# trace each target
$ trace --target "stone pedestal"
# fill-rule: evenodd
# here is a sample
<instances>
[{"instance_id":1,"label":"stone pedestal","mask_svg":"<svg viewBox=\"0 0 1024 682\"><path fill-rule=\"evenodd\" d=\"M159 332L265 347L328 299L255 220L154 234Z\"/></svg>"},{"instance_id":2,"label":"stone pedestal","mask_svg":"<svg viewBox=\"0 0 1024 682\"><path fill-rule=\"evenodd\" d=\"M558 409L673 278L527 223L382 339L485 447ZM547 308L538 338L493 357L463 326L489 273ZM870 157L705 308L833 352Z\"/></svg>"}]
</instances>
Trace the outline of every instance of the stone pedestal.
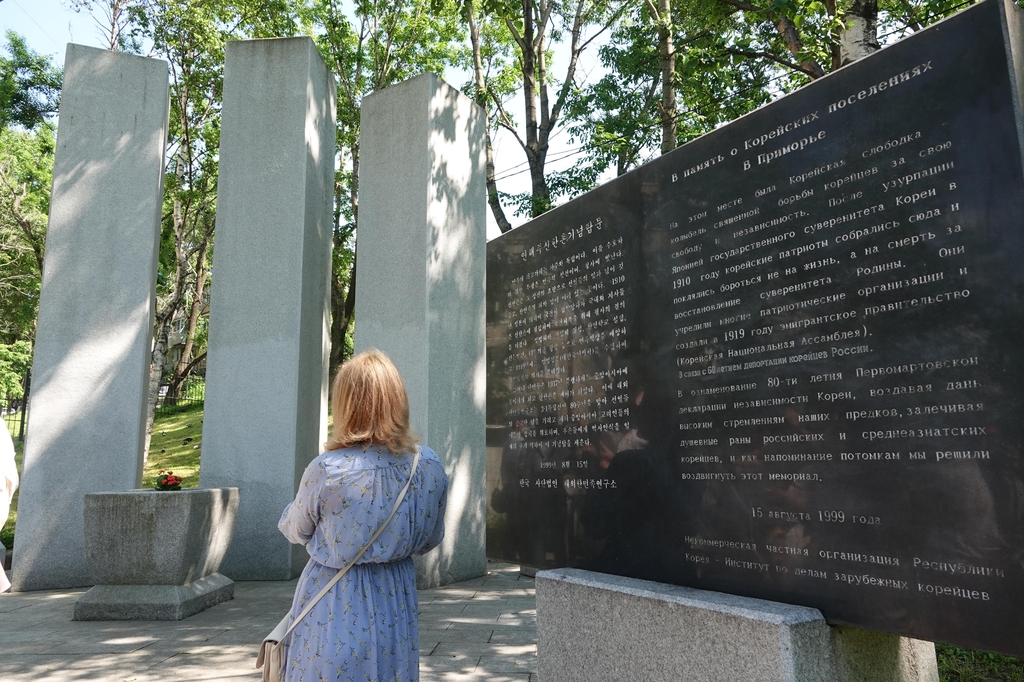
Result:
<instances>
[{"instance_id":1,"label":"stone pedestal","mask_svg":"<svg viewBox=\"0 0 1024 682\"><path fill-rule=\"evenodd\" d=\"M238 488L220 489L188 489L176 491L137 490L120 492L86 494L84 501L84 531L89 569L95 585L76 601L73 620L180 620L233 597L234 583L218 572L232 535L239 499Z\"/></svg>"},{"instance_id":2,"label":"stone pedestal","mask_svg":"<svg viewBox=\"0 0 1024 682\"><path fill-rule=\"evenodd\" d=\"M140 484L152 335L164 163L169 107L167 64L163 61L70 44L67 50L33 366L28 427L13 564L14 590L58 589L90 584L82 532L82 501L84 492L135 488Z\"/></svg>"},{"instance_id":3,"label":"stone pedestal","mask_svg":"<svg viewBox=\"0 0 1024 682\"><path fill-rule=\"evenodd\" d=\"M179 585L94 585L75 602L72 620L82 621L87 620L182 620L213 606L234 598L234 582L219 573L214 573L198 580Z\"/></svg>"},{"instance_id":4,"label":"stone pedestal","mask_svg":"<svg viewBox=\"0 0 1024 682\"><path fill-rule=\"evenodd\" d=\"M424 442L439 453L450 480L445 540L438 549L417 560L419 586L430 587L475 577L486 573L485 537L485 274L486 213L484 112L455 89L429 73L367 96L362 102L360 192L357 257L355 350L377 347L389 354L401 373L409 393L412 425Z\"/></svg>"},{"instance_id":5,"label":"stone pedestal","mask_svg":"<svg viewBox=\"0 0 1024 682\"><path fill-rule=\"evenodd\" d=\"M539 674L545 682L564 682L621 679L653 682L743 680L773 682L939 682L933 643L855 629L829 627L816 609L573 569L538 571L536 578Z\"/></svg>"},{"instance_id":6,"label":"stone pedestal","mask_svg":"<svg viewBox=\"0 0 1024 682\"><path fill-rule=\"evenodd\" d=\"M223 573L236 580L283 580L295 577L309 558L303 547L290 545L275 527L283 509L293 498L305 465L320 452L326 435L329 296L335 139L336 83L311 39L306 37L228 42L226 53L217 214L217 238L214 259L202 457L200 487L238 486L241 492L237 531L223 563Z\"/></svg>"}]
</instances>

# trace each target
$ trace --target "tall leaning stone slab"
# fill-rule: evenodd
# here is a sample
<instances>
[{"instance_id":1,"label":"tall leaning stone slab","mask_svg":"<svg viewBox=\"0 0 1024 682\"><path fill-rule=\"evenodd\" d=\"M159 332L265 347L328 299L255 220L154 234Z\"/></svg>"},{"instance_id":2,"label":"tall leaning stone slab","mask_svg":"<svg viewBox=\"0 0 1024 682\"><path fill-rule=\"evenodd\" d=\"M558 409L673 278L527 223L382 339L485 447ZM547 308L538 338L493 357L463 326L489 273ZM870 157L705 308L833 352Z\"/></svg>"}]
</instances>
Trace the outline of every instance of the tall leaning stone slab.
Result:
<instances>
[{"instance_id":1,"label":"tall leaning stone slab","mask_svg":"<svg viewBox=\"0 0 1024 682\"><path fill-rule=\"evenodd\" d=\"M417 560L419 586L432 587L485 574L485 366L484 278L486 237L485 118L483 111L455 89L429 73L370 95L362 102L360 189L358 243L356 351L375 346L391 355L408 386L412 426L441 457L450 479L445 541L439 549Z\"/></svg>"},{"instance_id":2,"label":"tall leaning stone slab","mask_svg":"<svg viewBox=\"0 0 1024 682\"><path fill-rule=\"evenodd\" d=\"M57 589L91 584L83 541L83 497L85 493L129 489L140 485L153 318L163 174L169 107L167 62L70 44L67 49L33 369L33 382L13 565L14 590Z\"/></svg>"},{"instance_id":3,"label":"tall leaning stone slab","mask_svg":"<svg viewBox=\"0 0 1024 682\"><path fill-rule=\"evenodd\" d=\"M290 545L275 527L285 505L292 500L304 467L318 454L325 439L328 347L328 310L335 139L336 83L311 39L303 37L229 42L226 52L217 216L217 243L215 251L204 424L201 487L239 487L240 501L234 535L220 572L235 580L280 580L295 577L309 558L302 547Z\"/></svg>"}]
</instances>

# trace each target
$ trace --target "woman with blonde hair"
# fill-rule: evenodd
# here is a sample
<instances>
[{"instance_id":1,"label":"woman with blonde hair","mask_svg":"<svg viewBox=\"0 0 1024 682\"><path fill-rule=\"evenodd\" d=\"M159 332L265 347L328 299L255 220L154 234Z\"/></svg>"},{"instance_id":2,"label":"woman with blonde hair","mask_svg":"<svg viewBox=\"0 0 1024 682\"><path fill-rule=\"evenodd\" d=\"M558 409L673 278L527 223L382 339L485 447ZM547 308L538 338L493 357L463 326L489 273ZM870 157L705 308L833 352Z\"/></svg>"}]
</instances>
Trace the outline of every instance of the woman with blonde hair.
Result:
<instances>
[{"instance_id":1,"label":"woman with blonde hair","mask_svg":"<svg viewBox=\"0 0 1024 682\"><path fill-rule=\"evenodd\" d=\"M344 680L404 682L418 680L418 606L412 555L425 553L441 542L448 480L437 455L428 447L418 447L409 425L408 397L402 380L388 356L372 349L352 358L339 369L332 390L333 430L323 452L306 467L295 500L285 508L278 527L290 542L304 545L311 557L299 579L290 615L294 619L331 579L351 563L351 567L296 626L286 645L285 681Z\"/></svg>"}]
</instances>

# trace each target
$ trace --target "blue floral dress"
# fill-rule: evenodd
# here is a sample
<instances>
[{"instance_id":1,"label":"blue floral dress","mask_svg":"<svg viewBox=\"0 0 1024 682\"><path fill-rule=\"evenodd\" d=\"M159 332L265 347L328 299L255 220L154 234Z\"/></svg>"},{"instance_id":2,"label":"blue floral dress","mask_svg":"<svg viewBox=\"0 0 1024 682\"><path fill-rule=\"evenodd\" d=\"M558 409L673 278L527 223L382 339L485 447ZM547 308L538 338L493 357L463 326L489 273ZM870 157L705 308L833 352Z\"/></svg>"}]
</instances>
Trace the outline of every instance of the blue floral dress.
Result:
<instances>
[{"instance_id":1,"label":"blue floral dress","mask_svg":"<svg viewBox=\"0 0 1024 682\"><path fill-rule=\"evenodd\" d=\"M415 479L393 519L365 553L293 631L287 648L285 681L308 682L327 680L369 682L402 682L419 680L418 605L412 554L423 553L438 545L443 537L448 478L436 453L423 446ZM372 446L365 451L358 447L326 452L314 459L304 471L295 500L284 509L278 528L291 543L304 544L311 558L299 578L291 610L293 619L325 585L366 544L391 511L410 474L413 454L394 455L384 446Z\"/></svg>"}]
</instances>

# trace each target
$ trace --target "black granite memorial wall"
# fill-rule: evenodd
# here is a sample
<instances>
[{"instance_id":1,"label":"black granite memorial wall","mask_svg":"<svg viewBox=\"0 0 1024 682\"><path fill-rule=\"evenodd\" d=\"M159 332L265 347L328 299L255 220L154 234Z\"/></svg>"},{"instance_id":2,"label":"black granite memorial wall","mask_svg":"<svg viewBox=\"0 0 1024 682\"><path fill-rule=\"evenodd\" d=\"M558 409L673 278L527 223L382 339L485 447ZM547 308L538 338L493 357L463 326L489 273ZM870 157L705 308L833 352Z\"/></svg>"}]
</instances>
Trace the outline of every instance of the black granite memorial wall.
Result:
<instances>
[{"instance_id":1,"label":"black granite memorial wall","mask_svg":"<svg viewBox=\"0 0 1024 682\"><path fill-rule=\"evenodd\" d=\"M488 422L491 426L488 553L494 557L541 568L570 566L817 607L830 622L1019 655L1024 654L1024 198L1020 97L1023 20L1016 6L986 1L820 80L492 241L488 246Z\"/></svg>"}]
</instances>

